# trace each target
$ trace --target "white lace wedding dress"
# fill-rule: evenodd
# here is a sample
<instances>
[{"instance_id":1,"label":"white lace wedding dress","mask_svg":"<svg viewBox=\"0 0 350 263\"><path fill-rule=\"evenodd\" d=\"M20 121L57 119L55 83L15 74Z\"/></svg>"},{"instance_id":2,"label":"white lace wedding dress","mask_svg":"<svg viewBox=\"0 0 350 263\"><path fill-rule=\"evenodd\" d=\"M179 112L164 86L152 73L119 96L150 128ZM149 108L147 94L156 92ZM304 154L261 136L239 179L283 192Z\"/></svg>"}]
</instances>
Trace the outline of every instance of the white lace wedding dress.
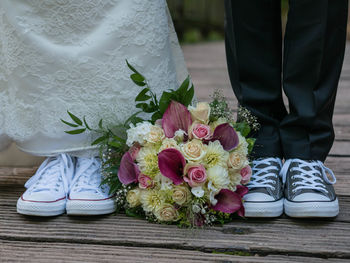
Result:
<instances>
[{"instance_id":1,"label":"white lace wedding dress","mask_svg":"<svg viewBox=\"0 0 350 263\"><path fill-rule=\"evenodd\" d=\"M74 136L65 134L66 126L60 122L60 118L67 119L67 109L79 116L86 116L89 124L96 124L101 117L109 123L122 121L136 110L133 101L140 88L132 83L129 78L130 72L125 63L126 58L146 76L155 92L159 94L165 89L174 88L187 76L185 64L169 14L165 0L0 0L0 148L4 149L9 141L15 141L19 148L34 155L51 155L63 152L73 152L77 155L85 155L89 152L91 140L90 135Z\"/></svg>"}]
</instances>

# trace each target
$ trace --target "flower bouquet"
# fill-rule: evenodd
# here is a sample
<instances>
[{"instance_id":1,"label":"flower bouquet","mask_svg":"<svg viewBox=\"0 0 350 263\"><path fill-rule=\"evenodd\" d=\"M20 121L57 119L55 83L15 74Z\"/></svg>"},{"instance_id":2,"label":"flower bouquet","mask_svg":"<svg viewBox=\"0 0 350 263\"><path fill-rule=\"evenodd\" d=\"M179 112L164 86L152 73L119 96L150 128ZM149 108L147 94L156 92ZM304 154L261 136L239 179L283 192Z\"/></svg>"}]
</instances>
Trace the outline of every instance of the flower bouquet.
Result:
<instances>
[{"instance_id":1,"label":"flower bouquet","mask_svg":"<svg viewBox=\"0 0 350 263\"><path fill-rule=\"evenodd\" d=\"M220 92L215 92L211 103L203 102L193 103L194 88L188 77L177 90L170 90L163 93L159 100L148 84L146 78L127 62L128 66L132 72L131 78L134 83L143 88L135 100L136 106L140 111L131 116L125 123L106 128L101 120L97 129L93 129L83 120L68 112L73 122L62 121L75 129L66 133L77 134L90 130L101 135L92 145L100 145L103 168L104 182L110 185L111 192L115 194L119 210L125 211L127 215L141 217L153 222L177 224L181 226L201 226L230 221L236 215L244 217L244 209L242 198L249 190L243 185L248 184L252 171L249 165L248 156L255 142L253 138L246 138L251 130L259 128L255 118L245 109L239 108L240 122L234 121L232 112ZM147 113L151 117L146 120L140 117L140 113Z\"/></svg>"}]
</instances>

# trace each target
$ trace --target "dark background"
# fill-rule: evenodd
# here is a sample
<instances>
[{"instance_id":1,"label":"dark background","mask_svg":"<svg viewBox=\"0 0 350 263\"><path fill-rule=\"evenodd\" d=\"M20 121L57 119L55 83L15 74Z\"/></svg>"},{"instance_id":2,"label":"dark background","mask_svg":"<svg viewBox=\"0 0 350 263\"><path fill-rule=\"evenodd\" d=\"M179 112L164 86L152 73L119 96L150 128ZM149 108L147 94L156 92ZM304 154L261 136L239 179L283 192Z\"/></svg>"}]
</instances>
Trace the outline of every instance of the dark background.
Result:
<instances>
[{"instance_id":1,"label":"dark background","mask_svg":"<svg viewBox=\"0 0 350 263\"><path fill-rule=\"evenodd\" d=\"M182 43L192 43L204 41L209 41L222 40L224 37L224 0L167 0L179 38ZM282 8L281 13L284 25L287 19L288 4L288 0L281 0L282 4L281 3ZM348 40L350 36L350 28L348 25Z\"/></svg>"}]
</instances>

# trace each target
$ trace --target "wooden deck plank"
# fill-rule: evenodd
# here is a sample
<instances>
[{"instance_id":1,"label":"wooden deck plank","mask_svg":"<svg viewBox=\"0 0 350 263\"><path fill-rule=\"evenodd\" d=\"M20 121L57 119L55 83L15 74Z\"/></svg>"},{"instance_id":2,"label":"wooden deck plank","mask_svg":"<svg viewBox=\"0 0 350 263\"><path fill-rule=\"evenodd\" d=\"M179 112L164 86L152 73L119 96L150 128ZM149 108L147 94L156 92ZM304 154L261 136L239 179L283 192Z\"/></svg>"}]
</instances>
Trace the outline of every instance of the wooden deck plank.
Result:
<instances>
[{"instance_id":1,"label":"wooden deck plank","mask_svg":"<svg viewBox=\"0 0 350 263\"><path fill-rule=\"evenodd\" d=\"M348 262L348 259L328 259L293 256L273 255L261 256L252 254L244 256L230 255L219 253L206 253L198 251L174 249L155 248L145 247L133 247L102 245L57 243L35 242L7 241L0 241L0 257L3 262L13 261L18 262L45 262L58 259L62 262L76 262L77 260L85 262L148 262L152 263L173 262L177 261L182 263L191 262L243 262L241 263L264 262L279 263L283 262L287 263L298 262Z\"/></svg>"},{"instance_id":2,"label":"wooden deck plank","mask_svg":"<svg viewBox=\"0 0 350 263\"><path fill-rule=\"evenodd\" d=\"M67 216L45 219L30 218L19 215L8 208L4 215L4 207L1 207L0 220L0 239L37 242L57 242L91 244L146 247L171 248L190 250L196 250L208 252L217 251L225 251L229 252L242 251L258 254L279 254L300 256L345 258L350 259L349 223L296 220L287 221L282 219L254 221L250 220L233 222L222 227L213 227L209 229L194 230L182 229L172 226L150 224L144 221L122 215L101 217L73 218Z\"/></svg>"},{"instance_id":3,"label":"wooden deck plank","mask_svg":"<svg viewBox=\"0 0 350 263\"><path fill-rule=\"evenodd\" d=\"M334 220L297 220L284 217L276 219L266 220L251 219L247 220L238 219L233 222L222 227L216 227L194 230L182 229L172 226L153 224L123 215L88 217L71 217L64 215L52 218L25 217L16 213L15 203L20 193L23 188L18 187L8 188L0 187L0 240L38 242L51 242L130 246L193 250L205 252L222 251L234 252L241 251L262 255L269 254L277 254L316 257L329 257L350 258L350 214L350 197L341 197L340 201L342 212L340 216Z\"/></svg>"}]
</instances>

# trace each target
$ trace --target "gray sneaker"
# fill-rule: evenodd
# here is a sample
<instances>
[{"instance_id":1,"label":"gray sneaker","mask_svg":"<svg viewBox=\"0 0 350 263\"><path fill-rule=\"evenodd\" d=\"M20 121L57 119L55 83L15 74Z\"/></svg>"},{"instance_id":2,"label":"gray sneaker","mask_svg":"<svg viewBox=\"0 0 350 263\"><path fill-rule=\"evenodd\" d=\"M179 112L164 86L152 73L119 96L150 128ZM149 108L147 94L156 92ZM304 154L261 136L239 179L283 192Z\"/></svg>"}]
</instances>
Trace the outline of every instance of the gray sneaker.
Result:
<instances>
[{"instance_id":1,"label":"gray sneaker","mask_svg":"<svg viewBox=\"0 0 350 263\"><path fill-rule=\"evenodd\" d=\"M320 161L309 161L298 159L288 159L285 163L280 174L283 176L283 181L285 184L285 198L284 205L286 214L291 217L334 217L338 215L339 211L339 207L338 200L332 185L337 181L332 171L328 168ZM332 181L327 177L327 173L331 176Z\"/></svg>"},{"instance_id":2,"label":"gray sneaker","mask_svg":"<svg viewBox=\"0 0 350 263\"><path fill-rule=\"evenodd\" d=\"M281 158L259 158L261 159L254 160L252 169L253 173L251 180L247 186L250 191L244 197L245 217L279 217L283 212L283 187L281 179L279 175L282 165Z\"/></svg>"}]
</instances>

